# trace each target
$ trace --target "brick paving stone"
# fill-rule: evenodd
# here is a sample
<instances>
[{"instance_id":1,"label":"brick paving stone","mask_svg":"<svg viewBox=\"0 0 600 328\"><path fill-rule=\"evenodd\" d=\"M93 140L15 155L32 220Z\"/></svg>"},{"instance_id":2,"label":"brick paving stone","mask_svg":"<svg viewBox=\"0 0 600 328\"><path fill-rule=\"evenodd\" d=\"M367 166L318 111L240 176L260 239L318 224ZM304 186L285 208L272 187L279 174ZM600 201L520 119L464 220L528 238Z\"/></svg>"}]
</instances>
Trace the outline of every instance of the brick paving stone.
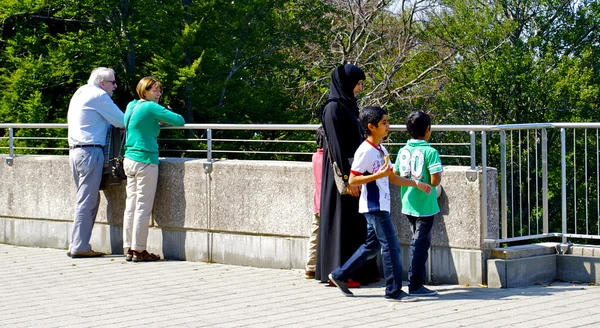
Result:
<instances>
[{"instance_id":1,"label":"brick paving stone","mask_svg":"<svg viewBox=\"0 0 600 328\"><path fill-rule=\"evenodd\" d=\"M492 289L454 285L443 285L430 287L440 293L439 297L412 303L388 303L383 298L383 282L355 289L356 297L346 298L336 288L305 279L301 270L279 270L197 262L163 261L155 263L131 263L124 261L123 255L92 259L69 259L62 250L19 247L0 244L0 327L242 327L412 327L585 327L600 326L600 286L557 282L552 284L508 289Z\"/></svg>"}]
</instances>

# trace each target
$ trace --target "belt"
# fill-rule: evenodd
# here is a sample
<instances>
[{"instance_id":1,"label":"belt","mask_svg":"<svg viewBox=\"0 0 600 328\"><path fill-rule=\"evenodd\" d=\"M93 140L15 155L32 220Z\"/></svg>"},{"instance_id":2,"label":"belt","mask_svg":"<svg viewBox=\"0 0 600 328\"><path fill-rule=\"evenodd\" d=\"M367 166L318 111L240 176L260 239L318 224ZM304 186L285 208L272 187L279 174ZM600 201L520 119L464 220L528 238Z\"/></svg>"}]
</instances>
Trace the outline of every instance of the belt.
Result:
<instances>
[{"instance_id":1,"label":"belt","mask_svg":"<svg viewBox=\"0 0 600 328\"><path fill-rule=\"evenodd\" d=\"M80 148L93 147L104 148L104 146L96 144L87 144L83 145L78 145L70 146L69 149L75 149Z\"/></svg>"}]
</instances>

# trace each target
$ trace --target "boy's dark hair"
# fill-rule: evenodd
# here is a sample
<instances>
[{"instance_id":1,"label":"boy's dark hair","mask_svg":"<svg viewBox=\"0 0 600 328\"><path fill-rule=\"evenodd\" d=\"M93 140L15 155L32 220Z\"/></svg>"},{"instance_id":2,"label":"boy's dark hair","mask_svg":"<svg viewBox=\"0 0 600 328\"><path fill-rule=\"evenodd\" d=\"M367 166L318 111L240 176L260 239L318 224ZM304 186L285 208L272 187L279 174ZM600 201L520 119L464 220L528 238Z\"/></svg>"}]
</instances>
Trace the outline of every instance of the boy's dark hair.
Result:
<instances>
[{"instance_id":1,"label":"boy's dark hair","mask_svg":"<svg viewBox=\"0 0 600 328\"><path fill-rule=\"evenodd\" d=\"M324 138L325 138L323 126L319 126L316 131L315 136L315 141L317 144L317 148L322 149L324 146Z\"/></svg>"},{"instance_id":2,"label":"boy's dark hair","mask_svg":"<svg viewBox=\"0 0 600 328\"><path fill-rule=\"evenodd\" d=\"M427 128L431 125L431 119L429 115L422 111L414 111L409 114L406 119L406 124L408 133L410 134L412 138L416 139L424 137L426 133Z\"/></svg>"},{"instance_id":3,"label":"boy's dark hair","mask_svg":"<svg viewBox=\"0 0 600 328\"><path fill-rule=\"evenodd\" d=\"M367 106L360 111L359 116L359 121L362 128L364 132L367 136L371 134L370 130L368 128L368 124L372 124L373 126L377 127L379 122L384 117L382 116L387 115L387 111L379 106Z\"/></svg>"}]
</instances>

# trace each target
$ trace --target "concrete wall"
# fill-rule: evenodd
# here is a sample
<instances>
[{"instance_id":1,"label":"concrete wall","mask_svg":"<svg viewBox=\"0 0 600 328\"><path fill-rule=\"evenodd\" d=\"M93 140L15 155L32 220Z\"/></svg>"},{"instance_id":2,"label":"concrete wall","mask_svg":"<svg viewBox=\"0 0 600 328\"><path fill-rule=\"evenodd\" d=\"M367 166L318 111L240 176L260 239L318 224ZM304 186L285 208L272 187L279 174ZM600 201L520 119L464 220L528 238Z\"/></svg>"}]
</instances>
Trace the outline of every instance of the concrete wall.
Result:
<instances>
[{"instance_id":1,"label":"concrete wall","mask_svg":"<svg viewBox=\"0 0 600 328\"><path fill-rule=\"evenodd\" d=\"M158 187L148 243L150 251L162 254L165 258L278 268L303 268L312 215L312 196L313 188L311 164L307 162L245 161L230 160L214 162L212 174L204 173L205 160L167 158L161 160ZM11 166L0 164L0 242L19 245L68 249L75 194L67 156L18 156ZM466 176L467 167L447 166L443 175L443 192L439 200L442 211L436 217L432 233L431 280L447 283L483 283L486 276L484 242L481 200L481 171L477 180L469 181ZM93 249L122 254L122 214L124 210L125 184L101 192L101 203L92 239ZM497 174L495 169L488 169L488 238L498 238L498 210ZM392 186L392 216L403 251L403 260L408 261L408 245L410 241L410 232L407 221L400 213L399 189Z\"/></svg>"}]
</instances>

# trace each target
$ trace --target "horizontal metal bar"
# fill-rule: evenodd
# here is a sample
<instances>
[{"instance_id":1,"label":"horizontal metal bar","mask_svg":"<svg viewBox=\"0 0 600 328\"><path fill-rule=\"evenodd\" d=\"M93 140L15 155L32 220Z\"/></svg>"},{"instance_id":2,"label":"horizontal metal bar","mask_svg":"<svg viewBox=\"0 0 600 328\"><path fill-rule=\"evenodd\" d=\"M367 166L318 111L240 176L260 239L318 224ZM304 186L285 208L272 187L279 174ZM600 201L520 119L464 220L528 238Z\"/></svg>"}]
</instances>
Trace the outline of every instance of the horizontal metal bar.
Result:
<instances>
[{"instance_id":1,"label":"horizontal metal bar","mask_svg":"<svg viewBox=\"0 0 600 328\"><path fill-rule=\"evenodd\" d=\"M470 146L470 143L429 143L430 145L435 146ZM394 142L389 143L383 142L383 145L387 146L389 145L398 146L402 146L407 144L405 143L392 143Z\"/></svg>"},{"instance_id":2,"label":"horizontal metal bar","mask_svg":"<svg viewBox=\"0 0 600 328\"><path fill-rule=\"evenodd\" d=\"M0 123L0 128L61 128L63 129L68 128L68 124L64 123L10 123Z\"/></svg>"},{"instance_id":3,"label":"horizontal metal bar","mask_svg":"<svg viewBox=\"0 0 600 328\"><path fill-rule=\"evenodd\" d=\"M546 234L541 234L525 236L514 237L501 239L496 240L498 243L511 242L521 241L534 239L538 239L556 237L561 237L563 233L550 233Z\"/></svg>"},{"instance_id":4,"label":"horizontal metal bar","mask_svg":"<svg viewBox=\"0 0 600 328\"><path fill-rule=\"evenodd\" d=\"M268 154L291 155L311 155L312 157L313 152L282 152L260 151L244 150L240 151L230 150L224 150L212 149L212 153L240 153L247 154L245 153L256 154ZM182 153L186 152L193 153L206 153L208 150L192 150L170 149L161 149L160 152L178 152Z\"/></svg>"},{"instance_id":5,"label":"horizontal metal bar","mask_svg":"<svg viewBox=\"0 0 600 328\"><path fill-rule=\"evenodd\" d=\"M474 131L490 131L513 130L539 129L546 128L600 128L600 123L532 123L530 124L492 125L432 125L432 131L461 131L465 132ZM219 130L304 130L308 131L317 129L320 125L316 124L186 124L178 127L170 126L162 127L162 129L187 129L204 130L208 129ZM68 128L67 123L0 123L0 128ZM390 131L406 131L406 125L390 125Z\"/></svg>"},{"instance_id":6,"label":"horizontal metal bar","mask_svg":"<svg viewBox=\"0 0 600 328\"><path fill-rule=\"evenodd\" d=\"M312 155L312 153L308 152L279 152L263 151L259 151L245 150L241 151L225 150L218 150L212 149L213 153L240 153L247 154L245 153L260 154L269 154L290 155Z\"/></svg>"},{"instance_id":7,"label":"horizontal metal bar","mask_svg":"<svg viewBox=\"0 0 600 328\"><path fill-rule=\"evenodd\" d=\"M69 150L69 148L57 147L13 147L13 149L18 150L16 149L31 150ZM9 147L0 147L0 149L9 149Z\"/></svg>"},{"instance_id":8,"label":"horizontal metal bar","mask_svg":"<svg viewBox=\"0 0 600 328\"><path fill-rule=\"evenodd\" d=\"M562 234L563 237L572 238L591 239L600 239L600 235L595 235L577 234Z\"/></svg>"},{"instance_id":9,"label":"horizontal metal bar","mask_svg":"<svg viewBox=\"0 0 600 328\"><path fill-rule=\"evenodd\" d=\"M271 154L302 155L312 155L312 152L280 152L274 151L270 152L264 151L242 150L243 151L223 150L213 149L213 152L218 153L243 153L266 154ZM59 150L68 151L70 148L50 147L13 147L13 149L18 150L18 149L25 150ZM198 150L166 149L160 149L161 152L187 152L192 153L196 152L205 153L208 151L204 150ZM467 159L471 156L463 155L440 155L440 157L445 158L463 158ZM0 149L9 149L9 147L0 147Z\"/></svg>"},{"instance_id":10,"label":"horizontal metal bar","mask_svg":"<svg viewBox=\"0 0 600 328\"><path fill-rule=\"evenodd\" d=\"M261 140L251 139L210 139L214 142L243 142L266 143L302 143L313 144L317 142L310 140L269 140L265 139ZM207 141L207 139L178 139L162 138L158 138L159 141Z\"/></svg>"},{"instance_id":11,"label":"horizontal metal bar","mask_svg":"<svg viewBox=\"0 0 600 328\"><path fill-rule=\"evenodd\" d=\"M438 155L442 158L460 158L469 159L472 158L468 155Z\"/></svg>"},{"instance_id":12,"label":"horizontal metal bar","mask_svg":"<svg viewBox=\"0 0 600 328\"><path fill-rule=\"evenodd\" d=\"M566 128L570 129L575 128L596 129L600 128L600 123L589 123L580 122L576 123L551 123L552 128Z\"/></svg>"},{"instance_id":13,"label":"horizontal metal bar","mask_svg":"<svg viewBox=\"0 0 600 328\"><path fill-rule=\"evenodd\" d=\"M207 151L206 149L196 150L190 150L172 149L162 149L159 151L164 152L179 152L184 153L182 152L197 153L207 153Z\"/></svg>"},{"instance_id":14,"label":"horizontal metal bar","mask_svg":"<svg viewBox=\"0 0 600 328\"><path fill-rule=\"evenodd\" d=\"M176 127L169 126L167 127L163 127L160 129L187 129L204 130L208 129L217 130L302 130L313 131L317 129L320 125L314 124L185 124L184 126Z\"/></svg>"},{"instance_id":15,"label":"horizontal metal bar","mask_svg":"<svg viewBox=\"0 0 600 328\"><path fill-rule=\"evenodd\" d=\"M158 141L192 141L197 142L195 141L200 141L204 142L208 140L207 139L203 139L187 138L157 138Z\"/></svg>"},{"instance_id":16,"label":"horizontal metal bar","mask_svg":"<svg viewBox=\"0 0 600 328\"><path fill-rule=\"evenodd\" d=\"M65 138L61 137L13 137L13 140L68 140L68 138L64 137ZM9 137L0 137L0 139L9 139Z\"/></svg>"},{"instance_id":17,"label":"horizontal metal bar","mask_svg":"<svg viewBox=\"0 0 600 328\"><path fill-rule=\"evenodd\" d=\"M315 141L299 140L264 140L244 139L212 139L214 143L215 142L245 142L266 143L316 143Z\"/></svg>"}]
</instances>

